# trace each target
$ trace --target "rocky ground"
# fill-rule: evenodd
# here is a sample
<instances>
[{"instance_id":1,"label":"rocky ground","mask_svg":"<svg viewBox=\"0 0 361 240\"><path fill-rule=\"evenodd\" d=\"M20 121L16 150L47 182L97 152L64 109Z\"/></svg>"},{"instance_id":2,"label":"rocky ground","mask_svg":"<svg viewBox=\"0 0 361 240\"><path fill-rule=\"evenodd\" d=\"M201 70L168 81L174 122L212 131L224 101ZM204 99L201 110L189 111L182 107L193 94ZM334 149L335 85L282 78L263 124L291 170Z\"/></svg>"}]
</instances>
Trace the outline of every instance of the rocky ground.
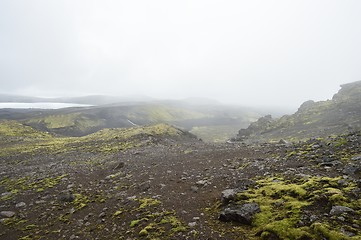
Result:
<instances>
[{"instance_id":1,"label":"rocky ground","mask_svg":"<svg viewBox=\"0 0 361 240\"><path fill-rule=\"evenodd\" d=\"M167 136L136 135L143 143L108 151L95 151L100 143L92 143L90 148L72 148L68 151L61 151L57 148L53 151L45 151L37 144L39 151L32 151L22 148L17 152L11 151L11 143L3 144L8 150L2 152L0 159L0 239L228 239L361 239L361 180L361 167L360 132L342 136L320 139L294 144L283 141L277 144L245 145L241 143L223 144L209 144L190 138L177 139Z\"/></svg>"}]
</instances>

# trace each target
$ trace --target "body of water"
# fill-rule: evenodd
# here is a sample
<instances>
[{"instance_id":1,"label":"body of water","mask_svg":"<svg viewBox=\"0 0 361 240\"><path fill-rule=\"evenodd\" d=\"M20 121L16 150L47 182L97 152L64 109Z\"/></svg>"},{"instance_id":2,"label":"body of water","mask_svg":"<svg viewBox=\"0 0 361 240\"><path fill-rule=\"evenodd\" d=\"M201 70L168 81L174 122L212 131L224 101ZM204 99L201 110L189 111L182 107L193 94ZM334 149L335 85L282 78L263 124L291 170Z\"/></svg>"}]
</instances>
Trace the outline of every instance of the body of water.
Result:
<instances>
[{"instance_id":1,"label":"body of water","mask_svg":"<svg viewBox=\"0 0 361 240\"><path fill-rule=\"evenodd\" d=\"M19 103L11 102L1 103L0 101L0 109L2 108L6 108L25 109L57 109L73 107L88 107L93 105L80 104L70 103L57 103L47 102L27 103Z\"/></svg>"}]
</instances>

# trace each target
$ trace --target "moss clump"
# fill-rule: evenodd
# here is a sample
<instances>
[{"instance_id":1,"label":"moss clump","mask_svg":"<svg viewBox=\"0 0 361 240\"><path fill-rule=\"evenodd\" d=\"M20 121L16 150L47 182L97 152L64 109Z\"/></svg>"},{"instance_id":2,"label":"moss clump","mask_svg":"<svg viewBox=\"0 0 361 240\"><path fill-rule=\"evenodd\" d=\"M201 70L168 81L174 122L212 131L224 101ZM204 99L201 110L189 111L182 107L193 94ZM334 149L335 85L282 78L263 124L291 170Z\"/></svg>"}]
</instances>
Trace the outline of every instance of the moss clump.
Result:
<instances>
[{"instance_id":1,"label":"moss clump","mask_svg":"<svg viewBox=\"0 0 361 240\"><path fill-rule=\"evenodd\" d=\"M54 177L49 177L38 180L33 180L29 177L15 178L12 179L7 177L3 178L0 182L0 186L3 186L10 194L4 196L0 198L0 200L5 201L11 199L16 195L21 192L25 190L33 190L37 192L41 192L49 188L52 188L59 184L63 178L67 176L67 174L66 174Z\"/></svg>"},{"instance_id":2,"label":"moss clump","mask_svg":"<svg viewBox=\"0 0 361 240\"><path fill-rule=\"evenodd\" d=\"M74 193L75 199L72 203L74 204L75 208L75 210L80 210L84 208L88 205L89 202L91 202L89 198L87 196L80 194L75 194Z\"/></svg>"},{"instance_id":3,"label":"moss clump","mask_svg":"<svg viewBox=\"0 0 361 240\"><path fill-rule=\"evenodd\" d=\"M295 228L295 224L297 224L298 219L296 218L292 219L288 218L286 218L266 225L261 235L262 240L263 239L267 239L273 234L275 234L282 239L312 239L312 235L311 234L307 232L307 228Z\"/></svg>"},{"instance_id":4,"label":"moss clump","mask_svg":"<svg viewBox=\"0 0 361 240\"><path fill-rule=\"evenodd\" d=\"M151 198L142 198L144 199L139 199L140 205L138 209L140 210L145 208L148 207L157 205L161 203L159 200Z\"/></svg>"},{"instance_id":5,"label":"moss clump","mask_svg":"<svg viewBox=\"0 0 361 240\"><path fill-rule=\"evenodd\" d=\"M154 223L152 223L150 224L144 228L139 232L139 236L147 236L151 233L150 232L155 230L156 228Z\"/></svg>"},{"instance_id":6,"label":"moss clump","mask_svg":"<svg viewBox=\"0 0 361 240\"><path fill-rule=\"evenodd\" d=\"M70 215L68 214L63 214L65 215L60 215L58 218L58 220L64 223L69 223L70 221Z\"/></svg>"},{"instance_id":7,"label":"moss clump","mask_svg":"<svg viewBox=\"0 0 361 240\"><path fill-rule=\"evenodd\" d=\"M30 235L25 235L27 236L20 237L19 240L33 240L33 237Z\"/></svg>"},{"instance_id":8,"label":"moss clump","mask_svg":"<svg viewBox=\"0 0 361 240\"><path fill-rule=\"evenodd\" d=\"M342 138L338 139L339 140L335 143L335 147L340 147L348 143L347 139L343 138Z\"/></svg>"},{"instance_id":9,"label":"moss clump","mask_svg":"<svg viewBox=\"0 0 361 240\"><path fill-rule=\"evenodd\" d=\"M113 215L113 217L119 217L120 215L124 213L124 209L120 209L116 211Z\"/></svg>"},{"instance_id":10,"label":"moss clump","mask_svg":"<svg viewBox=\"0 0 361 240\"><path fill-rule=\"evenodd\" d=\"M132 228L136 226L142 221L145 219L138 219L136 220L131 221L130 226Z\"/></svg>"},{"instance_id":11,"label":"moss clump","mask_svg":"<svg viewBox=\"0 0 361 240\"><path fill-rule=\"evenodd\" d=\"M38 226L34 224L30 224L30 225L25 226L23 230L27 231L30 230L38 228Z\"/></svg>"},{"instance_id":12,"label":"moss clump","mask_svg":"<svg viewBox=\"0 0 361 240\"><path fill-rule=\"evenodd\" d=\"M326 222L334 224L331 219L324 219L326 224L314 224L302 222L303 211L305 208L312 207L311 205L317 206L318 197L322 195L329 206L338 205L347 206L359 211L361 209L357 201L349 201L348 194L352 184L347 185L344 189L338 184L340 177L333 178L323 177L311 177L306 179L302 179L286 180L282 178L268 178L257 181L257 187L246 191L237 195L236 204L243 204L247 202L257 202L260 206L261 212L255 215L253 219L252 224L256 231L262 239L274 239L275 236L280 239L321 239L320 235L330 240L329 236L334 235L333 239L355 239L353 238L348 238L342 233L335 230L331 231ZM320 209L317 211L324 211L324 209Z\"/></svg>"},{"instance_id":13,"label":"moss clump","mask_svg":"<svg viewBox=\"0 0 361 240\"><path fill-rule=\"evenodd\" d=\"M311 226L311 227L316 233L319 237L322 237L322 239L335 240L349 240L353 238L351 238L346 236L336 231L332 230L331 229L327 224L316 223ZM360 237L356 238L353 239L361 239Z\"/></svg>"},{"instance_id":14,"label":"moss clump","mask_svg":"<svg viewBox=\"0 0 361 240\"><path fill-rule=\"evenodd\" d=\"M175 216L166 216L158 223L161 224L170 224L172 228L171 227L171 231L172 233L183 232L187 230L187 226L186 228L179 219Z\"/></svg>"},{"instance_id":15,"label":"moss clump","mask_svg":"<svg viewBox=\"0 0 361 240\"><path fill-rule=\"evenodd\" d=\"M269 178L269 179L260 180L256 183L261 187L247 194L247 202L256 202L260 205L261 211L254 218L253 225L258 228L262 233L263 238L269 235L269 233L275 234L282 239L298 239L307 236L307 232L302 229L295 228L300 218L300 213L302 208L310 204L305 199L307 195L307 191L304 184L289 183L282 179Z\"/></svg>"}]
</instances>

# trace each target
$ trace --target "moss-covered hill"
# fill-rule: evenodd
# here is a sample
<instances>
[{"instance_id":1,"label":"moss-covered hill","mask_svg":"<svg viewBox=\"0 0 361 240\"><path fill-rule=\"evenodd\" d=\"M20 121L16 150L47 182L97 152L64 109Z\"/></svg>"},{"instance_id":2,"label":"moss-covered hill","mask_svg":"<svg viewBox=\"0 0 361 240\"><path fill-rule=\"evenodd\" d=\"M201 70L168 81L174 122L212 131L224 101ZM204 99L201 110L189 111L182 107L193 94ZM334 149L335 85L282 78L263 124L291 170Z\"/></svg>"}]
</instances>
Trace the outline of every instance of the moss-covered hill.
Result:
<instances>
[{"instance_id":1,"label":"moss-covered hill","mask_svg":"<svg viewBox=\"0 0 361 240\"><path fill-rule=\"evenodd\" d=\"M312 101L308 101L302 104L296 113L290 115L286 115L278 119L274 119L269 115L261 118L257 121L253 123L246 129L241 129L238 134L237 139L249 141L277 141L281 139L285 139L293 141L302 140L312 137L319 136L326 136L334 134L340 134L352 131L359 131L361 128L361 81L351 83L342 85L340 90L331 100L316 102Z\"/></svg>"},{"instance_id":2,"label":"moss-covered hill","mask_svg":"<svg viewBox=\"0 0 361 240\"><path fill-rule=\"evenodd\" d=\"M75 152L79 151L88 152L110 153L122 151L136 147L140 147L164 141L197 141L197 137L189 133L176 128L170 125L164 124L160 124L140 127L107 129L103 129L95 133L80 137L57 137L45 132L40 131L28 126L15 121L6 121L0 121L0 144L1 148L0 156L4 157L9 156L33 156L37 154L60 154L70 152Z\"/></svg>"},{"instance_id":3,"label":"moss-covered hill","mask_svg":"<svg viewBox=\"0 0 361 240\"><path fill-rule=\"evenodd\" d=\"M83 136L100 130L106 128L127 128L152 124L166 123L176 126L196 134L201 138L206 141L226 140L233 135L239 128L247 126L250 122L258 118L260 115L250 110L238 107L232 107L220 105L206 105L202 106L189 104L180 101L170 102L166 102L143 103L127 103L78 108L72 108L52 110L42 110L36 109L30 110L4 109L0 109L0 119L16 120L39 130L44 131L63 136Z\"/></svg>"}]
</instances>

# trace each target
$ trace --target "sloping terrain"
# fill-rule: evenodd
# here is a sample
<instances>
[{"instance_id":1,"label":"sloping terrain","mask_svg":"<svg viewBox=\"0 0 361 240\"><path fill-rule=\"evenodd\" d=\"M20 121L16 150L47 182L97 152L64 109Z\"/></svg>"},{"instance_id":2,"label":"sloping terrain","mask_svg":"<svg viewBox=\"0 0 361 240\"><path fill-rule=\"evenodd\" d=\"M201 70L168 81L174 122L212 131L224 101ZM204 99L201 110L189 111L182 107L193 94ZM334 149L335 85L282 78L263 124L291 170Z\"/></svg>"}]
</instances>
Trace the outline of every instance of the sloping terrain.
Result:
<instances>
[{"instance_id":1,"label":"sloping terrain","mask_svg":"<svg viewBox=\"0 0 361 240\"><path fill-rule=\"evenodd\" d=\"M273 119L269 116L262 117L258 121L253 123L246 129L241 129L238 134L237 139L249 141L277 141L281 139L285 139L291 141L304 140L311 137L318 136L326 136L334 134L340 134L352 131L359 131L361 128L361 81L342 85L340 91L330 100L317 102L309 101L302 104L296 113L284 116L278 119Z\"/></svg>"},{"instance_id":2,"label":"sloping terrain","mask_svg":"<svg viewBox=\"0 0 361 240\"><path fill-rule=\"evenodd\" d=\"M14 121L1 121L0 126L1 151L0 161L0 239L196 239L361 239L361 218L360 183L361 169L360 132L336 137L312 139L306 142L295 144L269 144L257 145L231 144L213 144L201 142L193 135L166 124L126 129L107 129L81 137L57 137ZM257 211L250 211L249 206Z\"/></svg>"},{"instance_id":3,"label":"sloping terrain","mask_svg":"<svg viewBox=\"0 0 361 240\"><path fill-rule=\"evenodd\" d=\"M237 107L231 107L220 105L193 105L185 102L173 101L167 102L139 103L128 103L79 108L72 108L52 110L6 109L0 109L0 119L16 120L40 130L64 136L83 136L97 131L104 128L126 128L150 124L165 123L171 124L196 134L201 138L207 141L225 141L234 135L237 130L242 127L246 127L250 122L258 118L260 115L250 110Z\"/></svg>"}]
</instances>

